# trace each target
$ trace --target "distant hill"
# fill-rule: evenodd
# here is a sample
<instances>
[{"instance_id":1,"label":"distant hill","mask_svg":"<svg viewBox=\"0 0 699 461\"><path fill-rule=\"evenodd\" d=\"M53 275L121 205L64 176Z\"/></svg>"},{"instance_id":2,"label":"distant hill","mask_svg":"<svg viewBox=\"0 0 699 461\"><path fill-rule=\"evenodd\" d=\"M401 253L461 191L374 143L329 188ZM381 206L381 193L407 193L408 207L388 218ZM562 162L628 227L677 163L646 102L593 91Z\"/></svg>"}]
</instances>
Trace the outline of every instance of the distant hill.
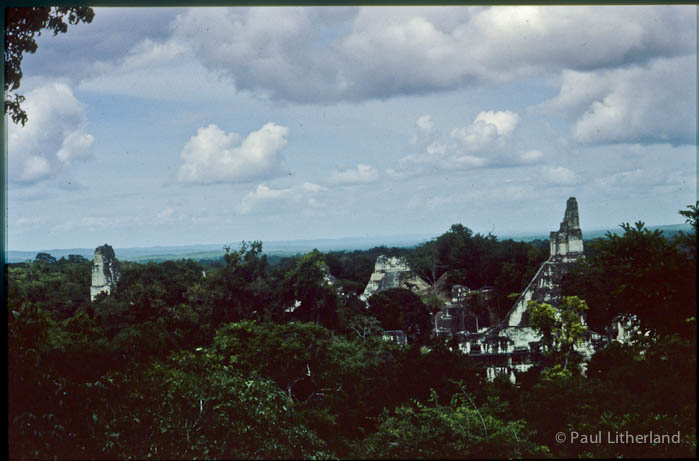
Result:
<instances>
[{"instance_id":1,"label":"distant hill","mask_svg":"<svg viewBox=\"0 0 699 461\"><path fill-rule=\"evenodd\" d=\"M347 251L368 249L379 246L408 248L418 245L438 236L436 235L413 235L378 237L363 237L332 239L276 241L263 242L263 251L270 256L292 256L309 252L315 249L325 252L346 250ZM240 241L227 244L207 244L176 246L165 246L122 248L115 248L117 257L123 260L141 262L187 259L200 260L221 258L225 252L223 247L227 245L234 249L240 248ZM7 252L7 263L20 262L33 260L39 252L48 253L58 259L73 254L92 259L95 248L71 248L31 251L16 251L12 250ZM498 235L499 240L509 239L526 242L549 239L549 232L537 234L524 234ZM661 229L666 236L672 236L680 231L691 232L691 227L687 224L672 224L674 225L648 226L650 230ZM586 241L605 236L608 231L619 235L623 230L619 227L613 229L582 229Z\"/></svg>"}]
</instances>

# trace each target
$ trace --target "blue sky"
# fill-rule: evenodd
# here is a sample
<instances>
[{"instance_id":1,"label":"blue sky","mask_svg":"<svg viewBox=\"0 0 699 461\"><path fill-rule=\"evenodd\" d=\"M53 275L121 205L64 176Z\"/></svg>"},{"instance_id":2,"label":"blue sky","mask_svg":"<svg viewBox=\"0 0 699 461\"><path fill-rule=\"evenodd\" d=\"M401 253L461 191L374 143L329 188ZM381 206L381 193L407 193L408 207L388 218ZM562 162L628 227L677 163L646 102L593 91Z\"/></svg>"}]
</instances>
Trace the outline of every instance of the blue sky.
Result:
<instances>
[{"instance_id":1,"label":"blue sky","mask_svg":"<svg viewBox=\"0 0 699 461\"><path fill-rule=\"evenodd\" d=\"M117 247L235 242L244 239L281 240L417 234L439 235L457 221L479 232L501 235L556 230L569 196L577 196L583 230L642 220L651 225L683 222L677 211L696 200L697 9L690 6L558 7L392 7L128 9L97 8L94 22L70 27L67 35L41 35L37 52L24 58L22 87L30 122L24 127L8 125L8 247L12 250L91 247L107 242Z\"/></svg>"}]
</instances>

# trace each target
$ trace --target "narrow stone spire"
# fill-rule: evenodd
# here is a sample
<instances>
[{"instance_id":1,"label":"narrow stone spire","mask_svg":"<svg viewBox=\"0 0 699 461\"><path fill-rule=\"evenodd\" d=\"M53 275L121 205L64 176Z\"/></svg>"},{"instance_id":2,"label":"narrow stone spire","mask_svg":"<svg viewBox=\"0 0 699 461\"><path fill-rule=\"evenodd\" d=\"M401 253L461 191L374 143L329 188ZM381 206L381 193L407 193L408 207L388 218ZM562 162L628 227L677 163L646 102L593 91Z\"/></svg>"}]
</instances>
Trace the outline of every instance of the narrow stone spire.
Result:
<instances>
[{"instance_id":1,"label":"narrow stone spire","mask_svg":"<svg viewBox=\"0 0 699 461\"><path fill-rule=\"evenodd\" d=\"M561 223L558 231L551 232L550 237L550 252L551 256L561 256L565 258L572 257L576 257L583 253L583 239L579 221L578 205L575 197L570 197L567 201L563 220Z\"/></svg>"},{"instance_id":2,"label":"narrow stone spire","mask_svg":"<svg viewBox=\"0 0 699 461\"><path fill-rule=\"evenodd\" d=\"M580 229L579 222L578 205L575 197L570 197L567 201L565 213L563 222L561 224L560 229L562 232L565 228L566 231L573 229Z\"/></svg>"},{"instance_id":3,"label":"narrow stone spire","mask_svg":"<svg viewBox=\"0 0 699 461\"><path fill-rule=\"evenodd\" d=\"M110 245L106 244L95 249L92 271L92 283L90 288L91 300L94 301L98 294L103 293L110 294L112 289L114 289L121 275L121 268L119 263L115 256L113 248Z\"/></svg>"}]
</instances>

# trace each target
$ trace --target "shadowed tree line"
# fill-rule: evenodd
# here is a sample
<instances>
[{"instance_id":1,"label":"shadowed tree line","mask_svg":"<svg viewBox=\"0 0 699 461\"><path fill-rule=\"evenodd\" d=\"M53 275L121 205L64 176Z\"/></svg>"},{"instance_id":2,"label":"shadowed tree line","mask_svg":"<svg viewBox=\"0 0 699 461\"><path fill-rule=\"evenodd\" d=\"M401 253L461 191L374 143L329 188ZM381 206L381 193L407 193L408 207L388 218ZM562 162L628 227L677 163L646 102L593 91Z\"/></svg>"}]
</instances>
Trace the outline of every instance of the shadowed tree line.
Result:
<instances>
[{"instance_id":1,"label":"shadowed tree line","mask_svg":"<svg viewBox=\"0 0 699 461\"><path fill-rule=\"evenodd\" d=\"M694 456L696 449L696 234L681 234L671 240L638 224L594 243L585 262L566 280L563 305L544 307L532 318L548 339L541 363L518 378L518 388L501 378L487 383L482 365L459 353L456 342L431 338L428 306L409 290L395 289L377 293L365 305L349 287L378 253L392 253L384 248L353 252L311 253L270 265L259 242L245 243L216 262L175 261L142 264L123 261L121 281L113 292L89 302L90 261L76 256L58 259L40 253L33 262L8 265L8 438L11 458L308 458L353 457L388 458ZM458 224L433 241L413 249L393 250L413 261L437 248L441 274L460 273L454 280L469 285L491 282L485 275L469 278L478 267L490 268L496 291L509 265L516 266L520 288L543 250L531 245L497 241L494 236L475 236ZM578 312L585 312L590 328L601 328L616 316L634 316L638 322L638 335L632 344L612 343L592 357L583 375L580 356L571 348L581 333ZM582 432L681 433L681 443L668 445L556 444L555 433L570 430ZM403 329L410 340L406 348L381 339L383 329ZM696 226L696 210L687 218Z\"/></svg>"}]
</instances>

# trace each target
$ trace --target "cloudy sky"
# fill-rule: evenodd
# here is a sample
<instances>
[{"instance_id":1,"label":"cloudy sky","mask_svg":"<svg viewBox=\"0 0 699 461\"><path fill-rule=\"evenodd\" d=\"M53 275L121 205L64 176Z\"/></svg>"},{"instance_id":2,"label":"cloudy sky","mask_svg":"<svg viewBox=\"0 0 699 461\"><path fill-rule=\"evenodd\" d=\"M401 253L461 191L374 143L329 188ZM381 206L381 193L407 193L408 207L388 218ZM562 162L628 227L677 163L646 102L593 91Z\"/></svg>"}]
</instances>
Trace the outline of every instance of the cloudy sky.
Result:
<instances>
[{"instance_id":1,"label":"cloudy sky","mask_svg":"<svg viewBox=\"0 0 699 461\"><path fill-rule=\"evenodd\" d=\"M37 53L24 58L22 87L30 122L25 126L8 125L8 245L10 250L91 247L107 242L117 247L234 242L243 239L281 240L441 233L459 222L478 232L501 235L557 230L568 196L577 196L583 230L642 220L651 225L683 222L677 211L696 201L697 167L697 10L695 6L589 7L392 7L129 9L97 8L93 23L70 27L67 35L41 35Z\"/></svg>"}]
</instances>

